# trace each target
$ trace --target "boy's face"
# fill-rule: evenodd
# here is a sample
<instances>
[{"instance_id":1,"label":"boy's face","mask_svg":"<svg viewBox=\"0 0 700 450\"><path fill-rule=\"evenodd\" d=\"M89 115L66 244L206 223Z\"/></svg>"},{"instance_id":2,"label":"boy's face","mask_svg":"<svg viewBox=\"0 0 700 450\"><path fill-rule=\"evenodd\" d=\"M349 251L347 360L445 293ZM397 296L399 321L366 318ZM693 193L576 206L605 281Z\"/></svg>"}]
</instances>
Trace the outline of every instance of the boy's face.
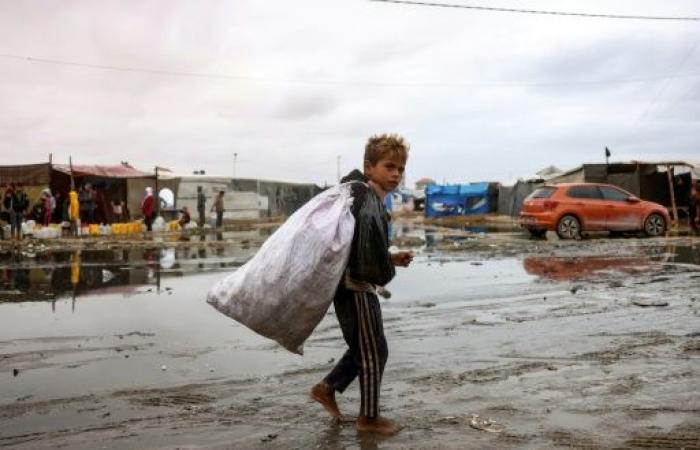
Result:
<instances>
[{"instance_id":1,"label":"boy's face","mask_svg":"<svg viewBox=\"0 0 700 450\"><path fill-rule=\"evenodd\" d=\"M376 165L372 165L370 161L365 161L364 173L373 182L377 184L383 191L388 192L392 191L397 188L401 180L405 170L406 160L397 155L390 155L379 160Z\"/></svg>"}]
</instances>

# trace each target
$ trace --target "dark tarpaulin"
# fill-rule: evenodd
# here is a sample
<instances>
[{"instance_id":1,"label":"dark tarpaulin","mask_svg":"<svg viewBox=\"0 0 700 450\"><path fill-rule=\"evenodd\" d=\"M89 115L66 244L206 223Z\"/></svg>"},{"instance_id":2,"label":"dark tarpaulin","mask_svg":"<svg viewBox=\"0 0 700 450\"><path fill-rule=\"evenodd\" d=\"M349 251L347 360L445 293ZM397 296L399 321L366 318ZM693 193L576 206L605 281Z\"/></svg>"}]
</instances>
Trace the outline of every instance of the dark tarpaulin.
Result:
<instances>
[{"instance_id":1,"label":"dark tarpaulin","mask_svg":"<svg viewBox=\"0 0 700 450\"><path fill-rule=\"evenodd\" d=\"M500 214L512 216L518 216L522 208L525 198L544 184L544 182L526 181L519 181L513 186L499 186L498 209L498 213Z\"/></svg>"},{"instance_id":2,"label":"dark tarpaulin","mask_svg":"<svg viewBox=\"0 0 700 450\"><path fill-rule=\"evenodd\" d=\"M9 166L0 166L0 184L12 183L27 186L48 186L50 182L50 164L45 163L36 164Z\"/></svg>"}]
</instances>

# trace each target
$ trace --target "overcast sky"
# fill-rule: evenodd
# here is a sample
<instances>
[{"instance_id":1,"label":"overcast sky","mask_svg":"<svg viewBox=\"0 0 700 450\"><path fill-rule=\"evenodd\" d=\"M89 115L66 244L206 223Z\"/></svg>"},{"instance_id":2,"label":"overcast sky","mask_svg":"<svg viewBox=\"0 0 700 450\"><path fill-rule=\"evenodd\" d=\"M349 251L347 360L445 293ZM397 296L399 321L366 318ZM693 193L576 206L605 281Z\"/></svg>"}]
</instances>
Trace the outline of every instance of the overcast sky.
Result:
<instances>
[{"instance_id":1,"label":"overcast sky","mask_svg":"<svg viewBox=\"0 0 700 450\"><path fill-rule=\"evenodd\" d=\"M375 132L398 132L412 145L406 174L410 183L425 175L447 182L508 181L553 164L565 170L584 162L604 162L604 146L611 148L613 160L700 159L700 22L628 20L532 15L400 5L365 1L104 1L4 1L0 2L0 164L43 162L53 153L54 162L90 164L115 164L124 159L143 171L159 164L184 175L203 168L207 174L232 176L237 152L236 176L335 183L339 155L343 173L360 166L365 140ZM540 0L453 0L463 4L580 12L700 17L699 0L608 0L604 1ZM65 64L41 63L16 56L116 68L112 70Z\"/></svg>"}]
</instances>

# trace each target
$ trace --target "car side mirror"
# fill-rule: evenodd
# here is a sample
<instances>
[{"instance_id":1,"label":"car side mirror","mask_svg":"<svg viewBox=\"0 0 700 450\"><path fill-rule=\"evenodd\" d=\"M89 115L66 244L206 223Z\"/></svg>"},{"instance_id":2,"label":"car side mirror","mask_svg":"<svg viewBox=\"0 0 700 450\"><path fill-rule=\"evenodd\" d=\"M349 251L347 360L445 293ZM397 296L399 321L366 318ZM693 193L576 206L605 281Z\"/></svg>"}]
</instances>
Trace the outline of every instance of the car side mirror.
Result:
<instances>
[{"instance_id":1,"label":"car side mirror","mask_svg":"<svg viewBox=\"0 0 700 450\"><path fill-rule=\"evenodd\" d=\"M634 196L629 196L628 198L627 196L627 201L631 203L636 203L640 202L640 199L638 197Z\"/></svg>"}]
</instances>

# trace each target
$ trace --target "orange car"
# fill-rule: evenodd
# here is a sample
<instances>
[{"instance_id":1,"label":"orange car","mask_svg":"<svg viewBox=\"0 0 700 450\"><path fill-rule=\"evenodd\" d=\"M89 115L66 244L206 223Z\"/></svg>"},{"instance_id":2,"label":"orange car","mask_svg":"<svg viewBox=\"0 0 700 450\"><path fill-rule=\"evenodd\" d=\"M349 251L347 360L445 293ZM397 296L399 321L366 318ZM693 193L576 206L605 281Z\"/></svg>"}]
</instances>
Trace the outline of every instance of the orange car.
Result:
<instances>
[{"instance_id":1,"label":"orange car","mask_svg":"<svg viewBox=\"0 0 700 450\"><path fill-rule=\"evenodd\" d=\"M555 231L563 239L579 238L582 231L609 231L614 232L643 230L649 236L658 236L664 234L670 222L670 217L665 207L656 203L641 200L633 195L615 186L595 183L564 183L540 188L526 198L520 216L519 224L535 237L543 237L547 230Z\"/></svg>"}]
</instances>

